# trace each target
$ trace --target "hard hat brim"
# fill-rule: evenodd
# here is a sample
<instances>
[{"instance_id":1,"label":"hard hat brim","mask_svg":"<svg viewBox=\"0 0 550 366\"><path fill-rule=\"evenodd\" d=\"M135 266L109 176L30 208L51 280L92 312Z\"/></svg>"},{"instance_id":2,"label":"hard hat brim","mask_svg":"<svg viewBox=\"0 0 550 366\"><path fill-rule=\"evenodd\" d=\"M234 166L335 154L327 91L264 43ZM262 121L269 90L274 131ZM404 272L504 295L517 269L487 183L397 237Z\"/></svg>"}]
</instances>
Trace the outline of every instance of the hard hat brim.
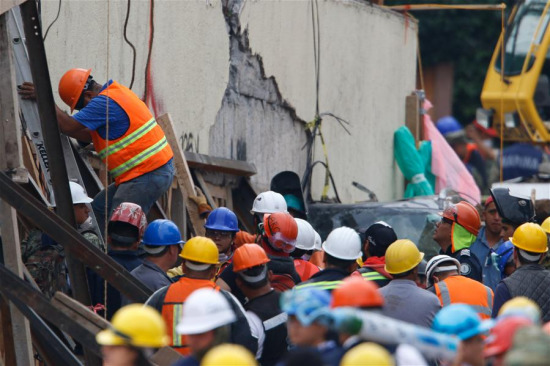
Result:
<instances>
[{"instance_id":1,"label":"hard hat brim","mask_svg":"<svg viewBox=\"0 0 550 366\"><path fill-rule=\"evenodd\" d=\"M488 319L481 322L480 323L477 327L471 328L457 335L461 340L466 340L474 336L481 334L487 333L496 323L496 321L492 319Z\"/></svg>"},{"instance_id":2,"label":"hard hat brim","mask_svg":"<svg viewBox=\"0 0 550 366\"><path fill-rule=\"evenodd\" d=\"M209 318L188 316L183 318L176 327L176 331L180 334L186 335L191 334L191 335L204 333L215 329L222 326L235 322L237 319L233 311L231 310L228 310L218 313L217 313L215 317L207 317Z\"/></svg>"},{"instance_id":3,"label":"hard hat brim","mask_svg":"<svg viewBox=\"0 0 550 366\"><path fill-rule=\"evenodd\" d=\"M547 245L544 251L533 251L533 249L532 248L528 248L524 246L520 245L515 241L514 241L513 237L509 237L509 240L516 248L524 250L528 252L534 253L538 253L540 254L548 252L548 247Z\"/></svg>"},{"instance_id":4,"label":"hard hat brim","mask_svg":"<svg viewBox=\"0 0 550 366\"><path fill-rule=\"evenodd\" d=\"M96 341L99 345L106 346L115 346L126 345L128 344L122 337L118 336L110 329L106 329L101 331L96 335Z\"/></svg>"}]
</instances>

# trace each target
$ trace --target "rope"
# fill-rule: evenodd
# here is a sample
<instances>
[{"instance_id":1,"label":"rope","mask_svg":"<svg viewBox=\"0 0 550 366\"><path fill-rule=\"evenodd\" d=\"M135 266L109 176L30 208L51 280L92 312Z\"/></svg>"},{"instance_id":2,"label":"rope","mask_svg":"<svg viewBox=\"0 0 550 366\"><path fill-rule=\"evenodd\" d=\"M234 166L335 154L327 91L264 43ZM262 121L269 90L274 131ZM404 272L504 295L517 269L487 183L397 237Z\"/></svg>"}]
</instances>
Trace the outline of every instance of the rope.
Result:
<instances>
[{"instance_id":1,"label":"rope","mask_svg":"<svg viewBox=\"0 0 550 366\"><path fill-rule=\"evenodd\" d=\"M456 5L434 4L413 4L403 5L387 6L389 9L398 11L423 10L482 10L480 11L490 10L492 11L497 10L506 9L506 5L503 3L492 5L493 4L471 5Z\"/></svg>"},{"instance_id":2,"label":"rope","mask_svg":"<svg viewBox=\"0 0 550 366\"><path fill-rule=\"evenodd\" d=\"M104 237L107 242L108 223L110 211L108 208L108 198L109 178L108 174L109 170L108 158L105 159L106 170L105 181L104 185L105 189L104 225ZM107 59L106 68L107 83L109 82L110 68L110 1L107 1L107 38L106 43L107 47L106 58ZM108 86L105 91L106 99L106 149L109 149L109 91ZM104 280L104 304L105 308L104 313L104 318L107 319L107 302L108 298L107 293L108 284L106 280ZM108 245L104 245L106 254Z\"/></svg>"},{"instance_id":3,"label":"rope","mask_svg":"<svg viewBox=\"0 0 550 366\"><path fill-rule=\"evenodd\" d=\"M500 107L500 157L499 177L501 183L503 180L503 161L504 127L504 113L503 115L504 105L503 90L501 90ZM502 37L501 42L501 56L500 54L501 64L500 70L501 76L501 81L504 81L504 61L505 63L504 55L504 51L505 33L504 35L505 27L505 20L504 7L501 11L501 33Z\"/></svg>"}]
</instances>

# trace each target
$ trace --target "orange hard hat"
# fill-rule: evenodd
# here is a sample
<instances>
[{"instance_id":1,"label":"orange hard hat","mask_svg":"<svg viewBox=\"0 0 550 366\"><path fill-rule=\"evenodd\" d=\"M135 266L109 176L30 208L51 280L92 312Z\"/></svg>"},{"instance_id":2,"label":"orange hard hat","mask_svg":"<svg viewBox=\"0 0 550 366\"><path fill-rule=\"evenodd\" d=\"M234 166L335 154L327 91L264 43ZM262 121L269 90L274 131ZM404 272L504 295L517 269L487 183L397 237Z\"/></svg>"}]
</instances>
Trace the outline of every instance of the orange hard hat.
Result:
<instances>
[{"instance_id":1,"label":"orange hard hat","mask_svg":"<svg viewBox=\"0 0 550 366\"><path fill-rule=\"evenodd\" d=\"M61 77L58 88L59 94L62 100L71 108L71 112L73 111L83 91L83 89L91 73L92 69L85 70L87 69L74 68L69 70Z\"/></svg>"},{"instance_id":2,"label":"orange hard hat","mask_svg":"<svg viewBox=\"0 0 550 366\"><path fill-rule=\"evenodd\" d=\"M378 286L373 282L358 276L352 276L343 280L340 286L333 290L331 308L342 307L358 307L365 308L382 307L384 303L384 300L378 289Z\"/></svg>"},{"instance_id":3,"label":"orange hard hat","mask_svg":"<svg viewBox=\"0 0 550 366\"><path fill-rule=\"evenodd\" d=\"M441 214L441 216L457 223L463 227L469 232L477 237L481 224L480 215L475 207L469 203L464 201L462 201L454 205L452 205L445 209Z\"/></svg>"},{"instance_id":4,"label":"orange hard hat","mask_svg":"<svg viewBox=\"0 0 550 366\"><path fill-rule=\"evenodd\" d=\"M270 261L266 254L264 250L260 245L256 244L244 244L236 249L233 256L233 271L238 272L254 267L265 264Z\"/></svg>"},{"instance_id":5,"label":"orange hard hat","mask_svg":"<svg viewBox=\"0 0 550 366\"><path fill-rule=\"evenodd\" d=\"M266 235L271 246L278 250L288 253L292 252L295 248L297 235L298 235L298 227L296 221L289 213L283 212L278 212L264 215L263 225Z\"/></svg>"},{"instance_id":6,"label":"orange hard hat","mask_svg":"<svg viewBox=\"0 0 550 366\"><path fill-rule=\"evenodd\" d=\"M484 353L484 357L488 358L494 356L501 354L509 350L512 346L514 335L519 328L533 325L533 323L530 319L520 316L512 316L499 320L497 323L492 329L486 343Z\"/></svg>"}]
</instances>

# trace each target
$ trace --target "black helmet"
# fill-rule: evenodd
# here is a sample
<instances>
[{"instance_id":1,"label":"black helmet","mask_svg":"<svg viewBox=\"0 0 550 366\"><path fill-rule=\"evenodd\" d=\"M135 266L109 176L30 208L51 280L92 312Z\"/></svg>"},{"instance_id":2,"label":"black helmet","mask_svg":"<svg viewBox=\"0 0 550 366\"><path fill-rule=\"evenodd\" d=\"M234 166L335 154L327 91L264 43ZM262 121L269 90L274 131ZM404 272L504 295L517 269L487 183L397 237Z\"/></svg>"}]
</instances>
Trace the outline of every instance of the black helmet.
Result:
<instances>
[{"instance_id":1,"label":"black helmet","mask_svg":"<svg viewBox=\"0 0 550 366\"><path fill-rule=\"evenodd\" d=\"M511 224L517 226L527 222L533 222L535 217L535 212L533 204L529 198L519 197L511 195L509 188L495 188L491 190L491 196L492 196L499 214L501 217L503 223Z\"/></svg>"}]
</instances>

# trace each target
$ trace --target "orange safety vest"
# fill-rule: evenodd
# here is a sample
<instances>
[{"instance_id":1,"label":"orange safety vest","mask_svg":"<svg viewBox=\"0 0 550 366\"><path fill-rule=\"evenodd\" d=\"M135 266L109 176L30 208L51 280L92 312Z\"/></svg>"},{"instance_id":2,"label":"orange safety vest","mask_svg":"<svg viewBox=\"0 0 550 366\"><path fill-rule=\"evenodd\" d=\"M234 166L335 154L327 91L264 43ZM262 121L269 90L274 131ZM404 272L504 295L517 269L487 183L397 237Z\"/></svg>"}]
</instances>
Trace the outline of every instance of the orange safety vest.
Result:
<instances>
[{"instance_id":1,"label":"orange safety vest","mask_svg":"<svg viewBox=\"0 0 550 366\"><path fill-rule=\"evenodd\" d=\"M311 263L300 258L296 258L295 260L294 258L294 263L296 272L298 273L302 281L303 282L308 280L311 276L320 271L318 267Z\"/></svg>"},{"instance_id":2,"label":"orange safety vest","mask_svg":"<svg viewBox=\"0 0 550 366\"><path fill-rule=\"evenodd\" d=\"M484 285L479 282L463 276L458 275L451 276L442 281L436 283L434 286L436 293L443 307L456 303L462 303L467 304L473 307L482 319L490 319L493 305L493 293L492 289Z\"/></svg>"},{"instance_id":3,"label":"orange safety vest","mask_svg":"<svg viewBox=\"0 0 550 366\"><path fill-rule=\"evenodd\" d=\"M116 82L115 81L99 94L107 96L118 104L128 115L130 123L128 130L119 138L112 140L105 140L95 131L91 131L91 135L94 146L99 156L108 166L110 175L114 178L117 186L122 183L152 171L167 163L174 155L161 127L157 123L147 107L130 89Z\"/></svg>"},{"instance_id":4,"label":"orange safety vest","mask_svg":"<svg viewBox=\"0 0 550 366\"><path fill-rule=\"evenodd\" d=\"M190 354L190 350L187 344L186 336L177 333L176 328L182 317L183 309L183 304L190 294L197 289L210 287L219 291L220 289L215 283L209 280L186 278L188 277L182 277L175 283L169 286L162 308L162 316L165 322L170 341L169 345L182 355L186 356Z\"/></svg>"}]
</instances>

